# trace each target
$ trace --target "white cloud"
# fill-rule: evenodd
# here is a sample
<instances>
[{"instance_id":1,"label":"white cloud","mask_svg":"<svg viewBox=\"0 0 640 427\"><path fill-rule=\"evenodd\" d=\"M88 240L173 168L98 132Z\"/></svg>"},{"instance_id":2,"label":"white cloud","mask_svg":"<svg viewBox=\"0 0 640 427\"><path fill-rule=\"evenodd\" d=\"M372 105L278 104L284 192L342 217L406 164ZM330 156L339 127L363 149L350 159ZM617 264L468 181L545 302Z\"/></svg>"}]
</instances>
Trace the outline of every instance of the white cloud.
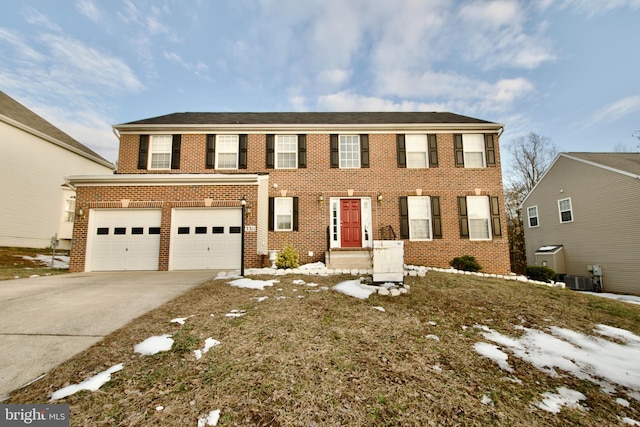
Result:
<instances>
[{"instance_id":1,"label":"white cloud","mask_svg":"<svg viewBox=\"0 0 640 427\"><path fill-rule=\"evenodd\" d=\"M561 7L567 7L575 9L590 16L601 14L605 14L613 10L621 8L629 8L633 10L637 10L640 9L640 0L568 0L564 0Z\"/></svg>"},{"instance_id":2,"label":"white cloud","mask_svg":"<svg viewBox=\"0 0 640 427\"><path fill-rule=\"evenodd\" d=\"M317 79L317 83L324 86L334 87L338 87L346 83L350 76L350 71L345 70L336 68L322 71L318 74Z\"/></svg>"},{"instance_id":3,"label":"white cloud","mask_svg":"<svg viewBox=\"0 0 640 427\"><path fill-rule=\"evenodd\" d=\"M101 12L91 0L79 0L76 2L76 6L80 13L88 17L92 22L96 23L100 22L103 18Z\"/></svg>"},{"instance_id":4,"label":"white cloud","mask_svg":"<svg viewBox=\"0 0 640 427\"><path fill-rule=\"evenodd\" d=\"M418 102L403 100L397 101L376 97L359 95L346 91L342 92L319 96L317 102L318 109L321 111L447 111L446 104Z\"/></svg>"},{"instance_id":5,"label":"white cloud","mask_svg":"<svg viewBox=\"0 0 640 427\"><path fill-rule=\"evenodd\" d=\"M0 42L4 42L12 46L14 50L12 57L27 61L39 62L43 60L44 56L28 44L21 35L5 28L0 27Z\"/></svg>"},{"instance_id":6,"label":"white cloud","mask_svg":"<svg viewBox=\"0 0 640 427\"><path fill-rule=\"evenodd\" d=\"M629 96L618 100L604 107L595 113L585 125L587 126L596 124L602 122L613 122L633 112L640 110L640 94Z\"/></svg>"}]
</instances>

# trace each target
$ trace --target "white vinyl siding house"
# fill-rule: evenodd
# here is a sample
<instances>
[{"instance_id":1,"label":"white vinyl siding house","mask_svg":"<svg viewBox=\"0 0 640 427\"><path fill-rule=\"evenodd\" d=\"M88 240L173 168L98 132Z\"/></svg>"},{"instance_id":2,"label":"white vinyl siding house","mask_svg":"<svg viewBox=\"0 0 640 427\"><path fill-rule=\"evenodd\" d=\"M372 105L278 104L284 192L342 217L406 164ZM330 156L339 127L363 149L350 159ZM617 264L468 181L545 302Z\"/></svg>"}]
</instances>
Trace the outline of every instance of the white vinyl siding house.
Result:
<instances>
[{"instance_id":1,"label":"white vinyl siding house","mask_svg":"<svg viewBox=\"0 0 640 427\"><path fill-rule=\"evenodd\" d=\"M70 249L73 223L73 189L65 185L65 177L75 174L110 174L116 168L104 159L6 95L0 91L0 176L0 198L11 203L4 203L0 213L0 246L32 247L39 248L50 247L51 238L57 235L60 240L59 249Z\"/></svg>"}]
</instances>

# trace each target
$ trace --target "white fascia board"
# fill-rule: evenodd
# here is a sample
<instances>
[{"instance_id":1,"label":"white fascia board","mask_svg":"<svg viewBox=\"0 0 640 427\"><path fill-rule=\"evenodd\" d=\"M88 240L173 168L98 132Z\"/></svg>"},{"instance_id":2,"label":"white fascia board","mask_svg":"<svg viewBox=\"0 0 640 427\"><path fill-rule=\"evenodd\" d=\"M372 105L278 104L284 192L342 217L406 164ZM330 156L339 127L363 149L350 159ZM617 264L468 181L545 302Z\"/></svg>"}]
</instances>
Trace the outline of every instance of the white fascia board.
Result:
<instances>
[{"instance_id":1,"label":"white fascia board","mask_svg":"<svg viewBox=\"0 0 640 427\"><path fill-rule=\"evenodd\" d=\"M66 182L75 188L80 187L132 186L171 186L194 185L257 185L263 175L253 174L114 174L112 175L78 175L65 177Z\"/></svg>"},{"instance_id":2,"label":"white fascia board","mask_svg":"<svg viewBox=\"0 0 640 427\"><path fill-rule=\"evenodd\" d=\"M136 134L143 133L154 134L179 132L183 134L208 133L218 133L222 132L233 133L261 134L268 133L290 133L321 134L346 132L369 133L382 133L431 132L435 133L457 131L464 133L492 131L499 131L504 128L504 124L494 123L488 123L484 124L470 123L455 124L449 123L421 123L399 124L380 124L371 123L367 124L312 124L308 125L302 124L253 124L179 125L122 125L112 126L121 134Z\"/></svg>"},{"instance_id":3,"label":"white fascia board","mask_svg":"<svg viewBox=\"0 0 640 427\"><path fill-rule=\"evenodd\" d=\"M0 120L8 124L49 142L60 147L111 169L115 171L116 166L108 161L95 157L64 142L32 128L1 114L0 115Z\"/></svg>"},{"instance_id":4,"label":"white fascia board","mask_svg":"<svg viewBox=\"0 0 640 427\"><path fill-rule=\"evenodd\" d=\"M564 157L596 167L616 173L617 173L637 179L640 179L640 176L636 174L619 169L608 166L595 162L572 156L567 153L563 153Z\"/></svg>"}]
</instances>

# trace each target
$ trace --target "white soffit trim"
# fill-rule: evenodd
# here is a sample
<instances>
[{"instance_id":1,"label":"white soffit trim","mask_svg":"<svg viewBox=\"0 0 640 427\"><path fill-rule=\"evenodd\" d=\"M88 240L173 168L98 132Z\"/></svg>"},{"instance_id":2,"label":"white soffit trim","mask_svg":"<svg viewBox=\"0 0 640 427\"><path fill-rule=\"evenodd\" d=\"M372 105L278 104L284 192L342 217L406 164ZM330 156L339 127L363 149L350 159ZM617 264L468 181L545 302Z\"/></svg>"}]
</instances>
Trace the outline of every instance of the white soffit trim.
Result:
<instances>
[{"instance_id":1,"label":"white soffit trim","mask_svg":"<svg viewBox=\"0 0 640 427\"><path fill-rule=\"evenodd\" d=\"M89 186L93 187L100 186L169 186L192 185L257 185L259 181L264 179L262 175L254 174L115 174L113 175L78 175L65 177L66 182L76 188Z\"/></svg>"}]
</instances>

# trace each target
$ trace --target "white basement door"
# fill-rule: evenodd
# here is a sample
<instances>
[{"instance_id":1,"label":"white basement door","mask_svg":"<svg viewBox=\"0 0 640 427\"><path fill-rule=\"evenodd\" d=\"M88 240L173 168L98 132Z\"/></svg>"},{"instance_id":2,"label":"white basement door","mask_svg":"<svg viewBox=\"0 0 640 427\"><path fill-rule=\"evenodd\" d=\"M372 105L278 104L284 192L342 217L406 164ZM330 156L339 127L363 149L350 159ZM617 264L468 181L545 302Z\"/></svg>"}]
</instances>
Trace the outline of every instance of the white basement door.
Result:
<instances>
[{"instance_id":1,"label":"white basement door","mask_svg":"<svg viewBox=\"0 0 640 427\"><path fill-rule=\"evenodd\" d=\"M90 270L95 271L153 270L158 270L160 239L161 209L106 209L104 210L92 210L91 217L89 246Z\"/></svg>"},{"instance_id":2,"label":"white basement door","mask_svg":"<svg viewBox=\"0 0 640 427\"><path fill-rule=\"evenodd\" d=\"M235 208L175 208L172 213L172 235L171 260L172 270L232 269L239 269L241 262L241 209Z\"/></svg>"}]
</instances>

